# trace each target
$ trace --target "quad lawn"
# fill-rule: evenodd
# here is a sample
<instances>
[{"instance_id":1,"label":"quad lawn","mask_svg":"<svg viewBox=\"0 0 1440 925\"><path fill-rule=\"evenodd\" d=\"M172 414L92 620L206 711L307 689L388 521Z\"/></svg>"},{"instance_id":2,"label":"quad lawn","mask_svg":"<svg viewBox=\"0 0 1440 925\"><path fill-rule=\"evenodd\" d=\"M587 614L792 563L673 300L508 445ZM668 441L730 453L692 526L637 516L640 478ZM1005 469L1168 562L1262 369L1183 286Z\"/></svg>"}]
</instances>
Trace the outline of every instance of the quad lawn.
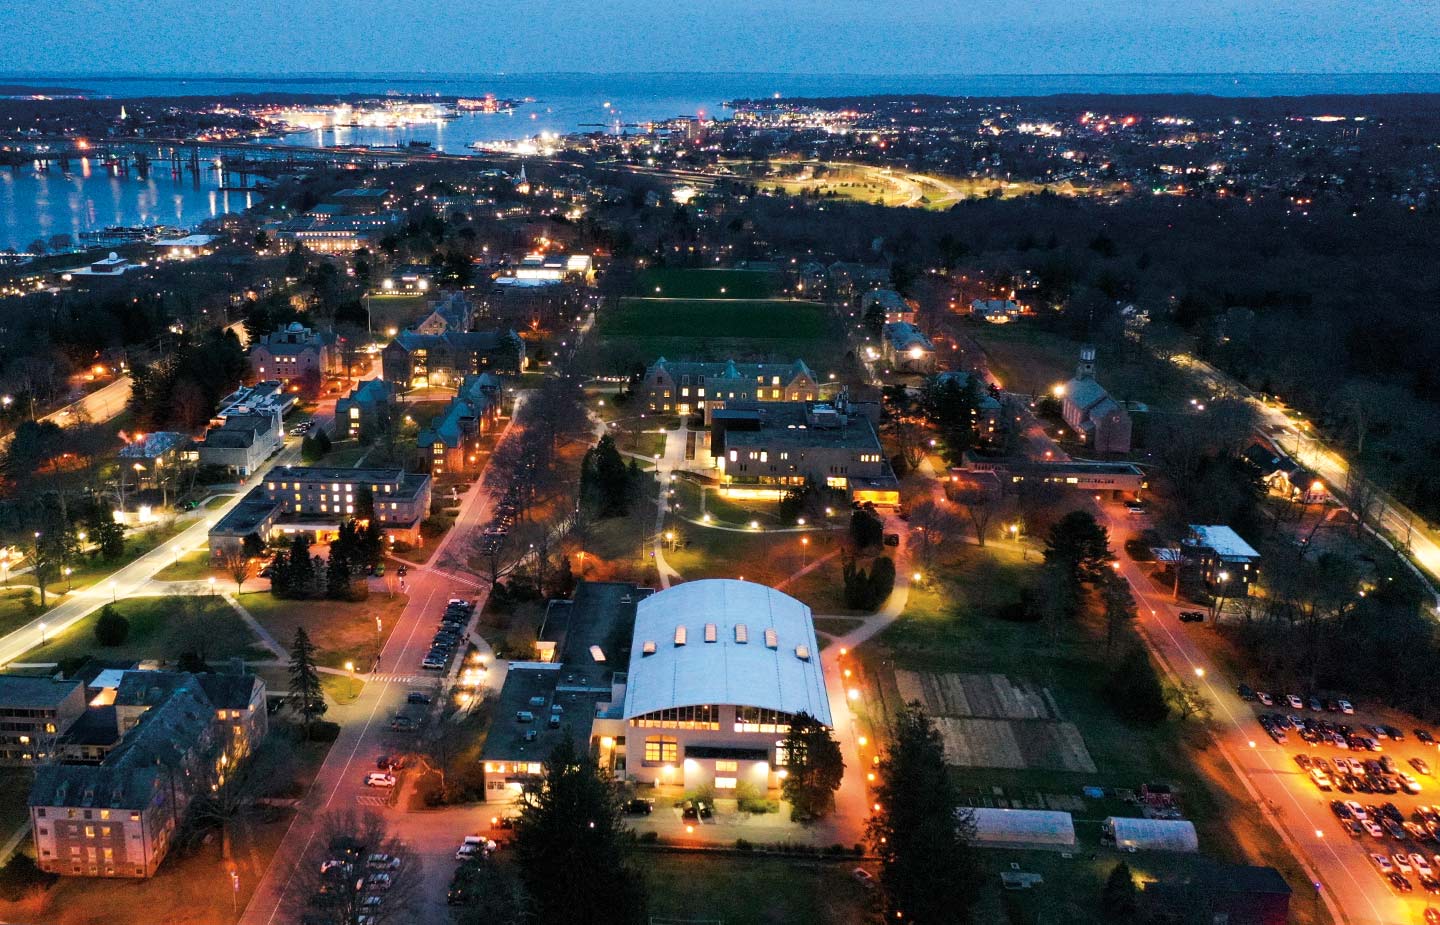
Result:
<instances>
[{"instance_id":1,"label":"quad lawn","mask_svg":"<svg viewBox=\"0 0 1440 925\"><path fill-rule=\"evenodd\" d=\"M722 301L649 297L622 300L617 311L602 316L600 331L605 336L711 338L738 338L808 340L827 336L830 327L824 306L809 302L782 300L730 300Z\"/></svg>"},{"instance_id":2,"label":"quad lawn","mask_svg":"<svg viewBox=\"0 0 1440 925\"><path fill-rule=\"evenodd\" d=\"M277 598L267 592L245 594L239 600L241 605L287 649L292 645L297 627L303 626L317 649L316 659L320 665L342 669L346 661L352 661L358 670L367 670L393 628L407 601L406 595L374 593L364 602L324 600L294 600ZM377 617L380 622L380 633L376 629ZM400 666L403 671L414 666ZM386 671L397 667L386 665Z\"/></svg>"},{"instance_id":3,"label":"quad lawn","mask_svg":"<svg viewBox=\"0 0 1440 925\"><path fill-rule=\"evenodd\" d=\"M220 596L188 596L134 597L118 601L113 606L130 624L126 642L114 647L103 647L95 640L94 627L100 613L98 609L43 645L27 652L21 660L36 663L54 663L91 656L109 661L174 660L187 651L200 651L206 660L214 662L234 657L249 658L271 658L238 614Z\"/></svg>"},{"instance_id":4,"label":"quad lawn","mask_svg":"<svg viewBox=\"0 0 1440 925\"><path fill-rule=\"evenodd\" d=\"M656 268L641 273L636 286L636 294L646 297L657 297L680 299L769 299L779 292L783 281L778 274L763 270Z\"/></svg>"},{"instance_id":5,"label":"quad lawn","mask_svg":"<svg viewBox=\"0 0 1440 925\"><path fill-rule=\"evenodd\" d=\"M182 554L177 561L173 561L153 576L160 581L188 581L203 580L212 576L230 581L226 575L224 569L212 567L210 554L208 549L203 548Z\"/></svg>"}]
</instances>

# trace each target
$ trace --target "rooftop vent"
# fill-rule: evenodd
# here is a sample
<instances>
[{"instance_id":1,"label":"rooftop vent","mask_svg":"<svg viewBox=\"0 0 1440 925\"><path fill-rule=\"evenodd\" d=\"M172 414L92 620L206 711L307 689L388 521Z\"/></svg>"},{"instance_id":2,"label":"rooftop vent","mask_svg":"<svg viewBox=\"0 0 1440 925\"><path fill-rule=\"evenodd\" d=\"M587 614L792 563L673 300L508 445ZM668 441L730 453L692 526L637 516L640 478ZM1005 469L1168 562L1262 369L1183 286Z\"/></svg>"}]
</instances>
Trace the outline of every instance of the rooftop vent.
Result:
<instances>
[{"instance_id":1,"label":"rooftop vent","mask_svg":"<svg viewBox=\"0 0 1440 925\"><path fill-rule=\"evenodd\" d=\"M748 628L746 624L742 623L738 623L734 625L734 635L736 644L744 644L748 643Z\"/></svg>"},{"instance_id":2,"label":"rooftop vent","mask_svg":"<svg viewBox=\"0 0 1440 925\"><path fill-rule=\"evenodd\" d=\"M796 647L795 652L797 658L803 661L810 661L810 651L807 645L800 645Z\"/></svg>"},{"instance_id":3,"label":"rooftop vent","mask_svg":"<svg viewBox=\"0 0 1440 925\"><path fill-rule=\"evenodd\" d=\"M776 631L772 628L765 630L764 637L766 646L771 649L778 649L778 636Z\"/></svg>"},{"instance_id":4,"label":"rooftop vent","mask_svg":"<svg viewBox=\"0 0 1440 925\"><path fill-rule=\"evenodd\" d=\"M606 661L603 651L599 645L593 645L588 648L593 660L598 663L602 663Z\"/></svg>"},{"instance_id":5,"label":"rooftop vent","mask_svg":"<svg viewBox=\"0 0 1440 925\"><path fill-rule=\"evenodd\" d=\"M706 623L704 629L704 641L707 643L714 643L717 641L718 631L716 623Z\"/></svg>"},{"instance_id":6,"label":"rooftop vent","mask_svg":"<svg viewBox=\"0 0 1440 925\"><path fill-rule=\"evenodd\" d=\"M676 627L674 637L674 646L679 647L684 646L687 641L687 631L685 626L681 625Z\"/></svg>"},{"instance_id":7,"label":"rooftop vent","mask_svg":"<svg viewBox=\"0 0 1440 925\"><path fill-rule=\"evenodd\" d=\"M645 641L642 646L642 656L649 656L655 654L656 650L656 643L653 641Z\"/></svg>"}]
</instances>

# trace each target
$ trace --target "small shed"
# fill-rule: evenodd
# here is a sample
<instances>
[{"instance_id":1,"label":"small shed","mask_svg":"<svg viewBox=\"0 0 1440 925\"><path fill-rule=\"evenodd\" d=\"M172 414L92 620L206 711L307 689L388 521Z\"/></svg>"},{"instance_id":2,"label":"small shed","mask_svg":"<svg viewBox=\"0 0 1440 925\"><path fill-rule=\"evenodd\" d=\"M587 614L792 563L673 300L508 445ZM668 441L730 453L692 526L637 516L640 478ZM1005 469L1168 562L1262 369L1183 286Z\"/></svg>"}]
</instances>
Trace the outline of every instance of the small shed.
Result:
<instances>
[{"instance_id":1,"label":"small shed","mask_svg":"<svg viewBox=\"0 0 1440 925\"><path fill-rule=\"evenodd\" d=\"M980 843L995 845L1031 845L1069 847L1077 843L1071 814L1067 812L989 808L976 808L972 811L975 828L975 840Z\"/></svg>"},{"instance_id":2,"label":"small shed","mask_svg":"<svg viewBox=\"0 0 1440 925\"><path fill-rule=\"evenodd\" d=\"M1198 840L1193 824L1187 820L1112 817L1107 818L1102 825L1102 840L1122 850L1147 850L1181 852L1198 852Z\"/></svg>"}]
</instances>

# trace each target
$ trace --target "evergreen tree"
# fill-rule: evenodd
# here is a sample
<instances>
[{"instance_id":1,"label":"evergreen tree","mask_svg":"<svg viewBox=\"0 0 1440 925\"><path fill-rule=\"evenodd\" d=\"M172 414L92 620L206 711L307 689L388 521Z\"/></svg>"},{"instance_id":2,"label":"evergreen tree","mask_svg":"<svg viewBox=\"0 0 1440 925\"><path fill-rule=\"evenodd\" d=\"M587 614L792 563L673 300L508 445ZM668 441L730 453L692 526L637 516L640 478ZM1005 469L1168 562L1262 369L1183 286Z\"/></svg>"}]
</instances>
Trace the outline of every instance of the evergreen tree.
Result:
<instances>
[{"instance_id":1,"label":"evergreen tree","mask_svg":"<svg viewBox=\"0 0 1440 925\"><path fill-rule=\"evenodd\" d=\"M890 739L877 768L880 781L875 790L875 800L879 807L866 826L872 847L882 860L881 880L888 905L886 920L922 925L959 925L970 921L970 910L979 882L979 872L968 843L973 834L973 817L959 810L954 785L945 762L941 736L919 703L911 702L897 712Z\"/></svg>"},{"instance_id":2,"label":"evergreen tree","mask_svg":"<svg viewBox=\"0 0 1440 925\"><path fill-rule=\"evenodd\" d=\"M351 557L353 541L347 534L350 530L349 522L341 524L340 534L330 545L326 571L326 596L332 599L343 599L348 596L351 580Z\"/></svg>"},{"instance_id":3,"label":"evergreen tree","mask_svg":"<svg viewBox=\"0 0 1440 925\"><path fill-rule=\"evenodd\" d=\"M301 716L307 740L314 722L325 714L328 708L325 702L320 679L315 661L315 649L303 627L297 627L291 651L289 693L292 705Z\"/></svg>"},{"instance_id":4,"label":"evergreen tree","mask_svg":"<svg viewBox=\"0 0 1440 925\"><path fill-rule=\"evenodd\" d=\"M1128 922L1134 918L1137 908L1137 891L1133 876L1127 864L1121 862L1116 864L1109 874L1102 890L1101 899L1101 910L1104 920L1108 922Z\"/></svg>"},{"instance_id":5,"label":"evergreen tree","mask_svg":"<svg viewBox=\"0 0 1440 925\"><path fill-rule=\"evenodd\" d=\"M563 921L583 925L636 925L645 921L646 900L643 879L628 861L629 834L625 827L617 792L589 755L578 752L567 735L544 762L544 773L526 789L516 827L513 855L532 901L535 922Z\"/></svg>"},{"instance_id":6,"label":"evergreen tree","mask_svg":"<svg viewBox=\"0 0 1440 925\"><path fill-rule=\"evenodd\" d=\"M622 516L628 513L631 478L624 461L612 437L606 433L583 457L581 471L581 502L587 513L599 519Z\"/></svg>"},{"instance_id":7,"label":"evergreen tree","mask_svg":"<svg viewBox=\"0 0 1440 925\"><path fill-rule=\"evenodd\" d=\"M115 521L113 514L109 509L101 507L96 509L87 517L85 526L88 540L97 545L100 558L109 561L119 558L124 552L124 527Z\"/></svg>"},{"instance_id":8,"label":"evergreen tree","mask_svg":"<svg viewBox=\"0 0 1440 925\"><path fill-rule=\"evenodd\" d=\"M1058 566L1076 588L1082 583L1098 581L1114 559L1108 540L1108 533L1087 510L1075 510L1067 514L1054 524L1048 534L1044 556L1046 563Z\"/></svg>"},{"instance_id":9,"label":"evergreen tree","mask_svg":"<svg viewBox=\"0 0 1440 925\"><path fill-rule=\"evenodd\" d=\"M1104 692L1111 705L1122 719L1139 724L1153 725L1165 720L1170 713L1164 688L1145 649L1137 643L1132 645L1124 654L1105 683Z\"/></svg>"},{"instance_id":10,"label":"evergreen tree","mask_svg":"<svg viewBox=\"0 0 1440 925\"><path fill-rule=\"evenodd\" d=\"M854 511L851 518L849 530L852 542L857 550L865 549L881 545L884 537L884 524L875 511L873 505L867 505Z\"/></svg>"},{"instance_id":11,"label":"evergreen tree","mask_svg":"<svg viewBox=\"0 0 1440 925\"><path fill-rule=\"evenodd\" d=\"M302 532L295 535L288 554L285 572L285 594L289 596L302 597L312 593L315 586L315 570L310 551L310 542L307 534Z\"/></svg>"},{"instance_id":12,"label":"evergreen tree","mask_svg":"<svg viewBox=\"0 0 1440 925\"><path fill-rule=\"evenodd\" d=\"M361 485L356 492L354 508L356 521L367 522L376 520L375 500L372 488L368 485Z\"/></svg>"},{"instance_id":13,"label":"evergreen tree","mask_svg":"<svg viewBox=\"0 0 1440 925\"><path fill-rule=\"evenodd\" d=\"M116 611L113 604L107 603L102 607L93 629L96 640L101 646L112 647L123 645L127 638L130 626L128 620Z\"/></svg>"},{"instance_id":14,"label":"evergreen tree","mask_svg":"<svg viewBox=\"0 0 1440 925\"><path fill-rule=\"evenodd\" d=\"M782 783L782 794L791 805L791 819L798 822L813 820L829 814L834 808L834 795L843 778L845 766L840 748L829 729L804 712L793 718L783 746L786 774Z\"/></svg>"}]
</instances>

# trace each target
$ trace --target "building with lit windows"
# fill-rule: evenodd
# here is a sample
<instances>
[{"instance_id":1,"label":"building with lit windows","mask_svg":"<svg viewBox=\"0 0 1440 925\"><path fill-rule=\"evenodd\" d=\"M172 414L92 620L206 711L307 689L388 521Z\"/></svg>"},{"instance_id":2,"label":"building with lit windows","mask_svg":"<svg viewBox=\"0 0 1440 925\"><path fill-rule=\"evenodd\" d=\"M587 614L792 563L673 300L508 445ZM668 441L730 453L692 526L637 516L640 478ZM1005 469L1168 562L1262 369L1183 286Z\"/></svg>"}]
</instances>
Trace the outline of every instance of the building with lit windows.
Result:
<instances>
[{"instance_id":1,"label":"building with lit windows","mask_svg":"<svg viewBox=\"0 0 1440 925\"><path fill-rule=\"evenodd\" d=\"M732 497L777 499L809 479L816 485L845 492L851 500L886 505L899 503L898 481L887 459L871 416L849 402L843 394L831 402L741 402L713 412L710 451L718 472L722 493Z\"/></svg>"},{"instance_id":2,"label":"building with lit windows","mask_svg":"<svg viewBox=\"0 0 1440 925\"><path fill-rule=\"evenodd\" d=\"M69 763L62 750L61 761L37 768L28 800L36 861L42 870L61 875L144 879L156 874L197 795L223 783L225 776L249 756L267 731L265 684L251 674L124 671L117 686L91 704L86 713L109 725L115 745L106 749L102 759Z\"/></svg>"},{"instance_id":3,"label":"building with lit windows","mask_svg":"<svg viewBox=\"0 0 1440 925\"><path fill-rule=\"evenodd\" d=\"M900 322L914 323L916 319L916 308L913 302L902 297L898 292L888 289L878 289L866 293L860 298L861 318L868 318L872 310L877 309L883 314L882 325Z\"/></svg>"},{"instance_id":4,"label":"building with lit windows","mask_svg":"<svg viewBox=\"0 0 1440 925\"><path fill-rule=\"evenodd\" d=\"M1249 587L1257 579L1261 555L1231 528L1224 525L1191 525L1189 527L1189 534L1182 542L1182 548L1187 557L1198 564L1200 574L1208 589L1221 591L1227 597L1241 597L1249 594Z\"/></svg>"},{"instance_id":5,"label":"building with lit windows","mask_svg":"<svg viewBox=\"0 0 1440 925\"><path fill-rule=\"evenodd\" d=\"M644 785L690 789L710 785L720 797L734 797L744 783L762 792L778 787L784 773L783 741L794 716L803 713L828 726L832 716L810 609L800 601L762 585L724 578L687 582L659 592L622 582L581 582L572 601L550 601L533 660L511 662L482 754L487 801L510 801L542 773L543 761L566 738L618 778Z\"/></svg>"},{"instance_id":6,"label":"building with lit windows","mask_svg":"<svg viewBox=\"0 0 1440 925\"><path fill-rule=\"evenodd\" d=\"M278 380L288 387L292 383L310 380L317 386L323 376L338 371L343 361L335 347L334 335L316 331L297 321L260 338L251 345L248 356L251 373L258 380Z\"/></svg>"},{"instance_id":7,"label":"building with lit windows","mask_svg":"<svg viewBox=\"0 0 1440 925\"><path fill-rule=\"evenodd\" d=\"M356 495L362 489L370 489L375 515L387 540L417 546L423 543L420 524L430 513L432 486L429 475L409 473L401 469L374 469L281 466L275 468L208 532L212 558L220 559L227 551L241 547L246 537L253 534L264 540L303 532L316 542L327 542L336 535L341 523L356 516Z\"/></svg>"},{"instance_id":8,"label":"building with lit windows","mask_svg":"<svg viewBox=\"0 0 1440 925\"><path fill-rule=\"evenodd\" d=\"M50 760L55 752L57 742L86 711L86 686L78 680L59 681L50 678L0 675L0 766L27 766Z\"/></svg>"},{"instance_id":9,"label":"building with lit windows","mask_svg":"<svg viewBox=\"0 0 1440 925\"><path fill-rule=\"evenodd\" d=\"M390 424L395 410L397 389L394 384L381 379L369 379L361 382L336 402L335 417L337 430L343 427L343 433L346 438L355 440L368 439Z\"/></svg>"},{"instance_id":10,"label":"building with lit windows","mask_svg":"<svg viewBox=\"0 0 1440 925\"><path fill-rule=\"evenodd\" d=\"M1061 387L1062 413L1065 420L1082 442L1088 445L1093 452L1104 454L1125 454L1131 450L1132 424L1128 411L1096 381L1096 352L1094 347L1087 346L1082 348L1075 377Z\"/></svg>"},{"instance_id":11,"label":"building with lit windows","mask_svg":"<svg viewBox=\"0 0 1440 925\"><path fill-rule=\"evenodd\" d=\"M925 373L933 370L935 363L935 352L933 344L919 329L909 322L900 321L885 324L882 330L883 358L892 370Z\"/></svg>"},{"instance_id":12,"label":"building with lit windows","mask_svg":"<svg viewBox=\"0 0 1440 925\"><path fill-rule=\"evenodd\" d=\"M416 442L417 457L422 468L437 477L446 473L473 473L480 469L480 437L493 431L500 413L502 384L498 377L486 373L466 378L444 411L419 432Z\"/></svg>"},{"instance_id":13,"label":"building with lit windows","mask_svg":"<svg viewBox=\"0 0 1440 925\"><path fill-rule=\"evenodd\" d=\"M685 788L713 787L718 797L733 797L742 781L763 791L779 786L785 760L782 744L793 717L804 712L828 727L832 716L809 606L767 586L729 579L689 581L644 598L637 604L623 704L614 739L623 734L624 777L640 783Z\"/></svg>"},{"instance_id":14,"label":"building with lit windows","mask_svg":"<svg viewBox=\"0 0 1440 925\"><path fill-rule=\"evenodd\" d=\"M464 332L449 330L433 335L411 330L400 332L382 351L383 378L401 388L451 385L469 376L487 372L502 375L519 375L527 366L525 343L514 330L498 329Z\"/></svg>"},{"instance_id":15,"label":"building with lit windows","mask_svg":"<svg viewBox=\"0 0 1440 925\"><path fill-rule=\"evenodd\" d=\"M790 363L758 363L669 361L662 356L646 371L642 385L644 407L651 413L688 415L701 414L707 426L711 424L713 412L736 402L816 401L821 397L819 379L802 359Z\"/></svg>"}]
</instances>

